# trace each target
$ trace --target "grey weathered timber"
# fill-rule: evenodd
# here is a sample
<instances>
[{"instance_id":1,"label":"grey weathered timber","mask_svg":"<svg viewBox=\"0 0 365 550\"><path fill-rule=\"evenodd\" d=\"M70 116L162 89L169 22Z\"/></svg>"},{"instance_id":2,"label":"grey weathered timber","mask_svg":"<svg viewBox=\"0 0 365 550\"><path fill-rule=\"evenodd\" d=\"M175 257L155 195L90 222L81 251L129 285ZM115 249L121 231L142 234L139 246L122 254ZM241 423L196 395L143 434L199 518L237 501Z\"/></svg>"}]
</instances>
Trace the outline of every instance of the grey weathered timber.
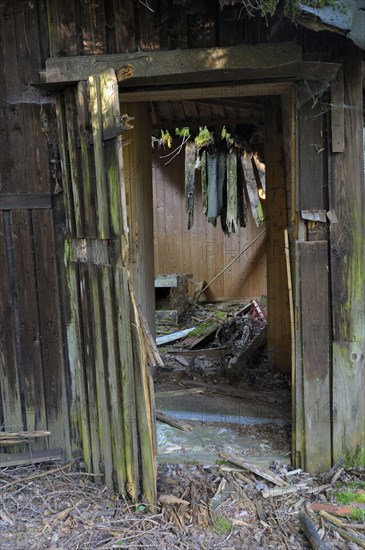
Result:
<instances>
[{"instance_id":1,"label":"grey weathered timber","mask_svg":"<svg viewBox=\"0 0 365 550\"><path fill-rule=\"evenodd\" d=\"M243 45L224 48L215 48L184 50L139 52L128 54L98 55L90 56L74 56L70 58L51 58L46 60L46 82L78 81L86 79L92 74L97 74L109 68L116 70L128 64L133 66L133 81L144 80L158 77L185 76L188 82L191 75L198 72L222 69L235 71L241 68L254 69L267 69L300 61L302 56L301 48L292 42L279 44Z\"/></svg>"},{"instance_id":2,"label":"grey weathered timber","mask_svg":"<svg viewBox=\"0 0 365 550\"><path fill-rule=\"evenodd\" d=\"M333 339L333 458L335 462L348 449L352 450L358 446L365 447L365 367L365 267L364 263L365 251L365 200L363 154L361 52L355 48L348 45L343 64L344 82L344 102L347 107L344 114L345 144L345 153L330 153L329 164L330 180L329 207L335 211L338 222L330 224L330 249L331 263Z\"/></svg>"},{"instance_id":3,"label":"grey weathered timber","mask_svg":"<svg viewBox=\"0 0 365 550\"><path fill-rule=\"evenodd\" d=\"M303 372L303 409L296 414L302 414L305 434L305 451L303 467L307 470L313 472L320 472L329 469L331 465L331 435L330 431L331 419L330 375L329 371L330 353L329 298L328 261L328 241L312 241L299 243L301 288L301 313Z\"/></svg>"},{"instance_id":4,"label":"grey weathered timber","mask_svg":"<svg viewBox=\"0 0 365 550\"><path fill-rule=\"evenodd\" d=\"M292 42L278 43L234 46L225 48L208 48L167 51L147 51L128 54L81 56L51 58L46 61L45 82L50 83L74 82L88 78L91 74L98 74L107 69L117 70L126 65L131 65L133 69L133 76L122 84L127 87L144 85L179 84L186 82L208 82L213 80L221 82L240 79L245 80L285 78L291 80L333 80L339 67L336 63L321 62L320 64L302 60L301 48Z\"/></svg>"},{"instance_id":5,"label":"grey weathered timber","mask_svg":"<svg viewBox=\"0 0 365 550\"><path fill-rule=\"evenodd\" d=\"M32 209L49 209L52 207L51 202L51 195L48 193L30 193L8 194L0 193L0 210Z\"/></svg>"}]
</instances>

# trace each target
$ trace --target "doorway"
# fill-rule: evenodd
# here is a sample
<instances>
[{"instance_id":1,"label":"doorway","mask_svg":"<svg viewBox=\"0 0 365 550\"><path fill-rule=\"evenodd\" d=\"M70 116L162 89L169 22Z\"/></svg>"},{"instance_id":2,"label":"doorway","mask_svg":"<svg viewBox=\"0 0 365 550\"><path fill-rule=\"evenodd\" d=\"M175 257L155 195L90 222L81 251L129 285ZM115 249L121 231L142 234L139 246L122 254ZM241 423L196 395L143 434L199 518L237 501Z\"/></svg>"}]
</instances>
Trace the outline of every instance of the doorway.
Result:
<instances>
[{"instance_id":1,"label":"doorway","mask_svg":"<svg viewBox=\"0 0 365 550\"><path fill-rule=\"evenodd\" d=\"M248 245L247 253L236 261L203 293L197 305L187 310L180 325L157 327L157 333L177 332L188 324L206 324L207 318L221 318L218 326L203 343L188 351L181 342L162 348L166 366L155 374L157 407L164 413L194 425L194 436L199 444L204 440L209 453L214 446L213 436L209 439L208 424L219 444L225 446L223 432L243 450L244 444L237 435L242 430L255 438L263 456L267 438L260 436L259 419L264 419L264 431L279 435L281 442L286 441L286 446L280 449L286 456L290 451L290 423L291 345L289 330L288 283L285 261L277 261L285 246L278 250L281 229L287 228L290 211L291 173L285 170L282 143L272 142L268 148L267 140L274 132L265 125L269 100L264 95L225 97L225 89L220 89L217 97L209 98L210 92L206 90L203 98L196 98L188 91L190 99L167 98L160 102L157 96L124 107L133 115L138 126L142 108L145 120L150 115L150 133L157 141L160 129L168 130L173 139L172 148L152 149L144 135L142 139L145 149L143 164L150 158L152 170L144 184L144 201L147 187L151 185L154 222L154 270L141 258L138 241L133 248L137 292L143 270L148 271L150 293L152 276L182 274L187 276L187 304L191 300L197 283L204 281L203 287ZM261 128L261 162L270 159L269 178L272 187L267 189L267 197L261 201L265 217L261 227L256 226L247 189L243 186L247 207L247 224L236 232L225 236L220 219L214 224L208 223L202 207L202 188L199 169L196 173L194 222L191 229L187 230L188 216L185 212L184 148L174 134L176 128L189 127L195 136L202 126L221 136L223 127L236 129L238 125L245 128L246 136ZM210 350L219 347L216 339L220 326L241 316L241 327L247 325L247 313L252 312L253 299L268 314L267 328L269 347L264 343L250 358L249 368L237 376L227 377L226 363L232 358L228 353L213 360L205 355L204 348ZM166 442L167 458L171 459L168 439L177 452L176 459L195 460L185 449L194 447L191 439L184 440L183 431L171 429L165 424L159 439ZM140 169L136 160L125 154L125 171L132 177L126 178L128 203L136 203L132 197L139 185ZM277 108L277 121L281 122L277 132L281 141L283 116L280 95L272 98ZM139 239L149 213L144 211L136 233ZM267 239L258 240L250 247L252 240L265 230L271 232ZM285 308L287 319L284 328L279 321ZM132 234L137 210L129 217ZM154 322L151 307L146 313L154 329ZM147 234L150 252L152 247L151 234ZM131 142L137 134L132 133L125 140ZM128 99L128 94L121 93L121 101ZM236 425L231 434L228 424ZM276 383L277 395L272 394ZM142 143L138 134L139 150ZM267 285L268 268L270 273Z\"/></svg>"}]
</instances>

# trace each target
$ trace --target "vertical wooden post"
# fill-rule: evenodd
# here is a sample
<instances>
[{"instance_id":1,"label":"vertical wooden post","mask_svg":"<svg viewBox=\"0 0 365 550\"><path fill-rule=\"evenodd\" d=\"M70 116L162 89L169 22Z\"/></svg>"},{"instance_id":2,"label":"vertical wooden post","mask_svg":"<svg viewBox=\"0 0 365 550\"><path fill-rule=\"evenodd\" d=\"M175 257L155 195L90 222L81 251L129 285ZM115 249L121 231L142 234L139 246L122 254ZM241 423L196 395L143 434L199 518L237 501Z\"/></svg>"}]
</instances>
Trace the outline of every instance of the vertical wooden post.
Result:
<instances>
[{"instance_id":1,"label":"vertical wooden post","mask_svg":"<svg viewBox=\"0 0 365 550\"><path fill-rule=\"evenodd\" d=\"M333 447L333 461L337 460L346 451L365 445L365 360L364 355L365 325L365 238L365 202L363 156L362 113L363 106L362 95L361 54L359 49L348 43L343 65L344 85L344 153L330 153L330 180L329 184L330 200L330 208L335 211L339 223L332 223L330 229L333 337L333 421L332 425Z\"/></svg>"},{"instance_id":2,"label":"vertical wooden post","mask_svg":"<svg viewBox=\"0 0 365 550\"><path fill-rule=\"evenodd\" d=\"M267 249L268 253L267 266L267 275L268 313L269 317L268 330L268 344L269 364L271 368L283 372L291 372L291 347L289 305L286 269L284 231L287 227L287 220L286 197L284 163L282 145L282 130L280 98L273 97L265 101L265 147L267 220Z\"/></svg>"},{"instance_id":3,"label":"vertical wooden post","mask_svg":"<svg viewBox=\"0 0 365 550\"><path fill-rule=\"evenodd\" d=\"M140 305L142 312L148 323L150 331L154 334L155 326L154 257L153 234L153 210L151 128L149 107L148 103L129 103L127 107L128 116L134 117L133 129L124 134L125 145L123 149L124 159L124 172L127 202L127 211L130 234L130 247L128 265L136 295L137 300ZM121 104L121 113L125 113L125 108Z\"/></svg>"}]
</instances>

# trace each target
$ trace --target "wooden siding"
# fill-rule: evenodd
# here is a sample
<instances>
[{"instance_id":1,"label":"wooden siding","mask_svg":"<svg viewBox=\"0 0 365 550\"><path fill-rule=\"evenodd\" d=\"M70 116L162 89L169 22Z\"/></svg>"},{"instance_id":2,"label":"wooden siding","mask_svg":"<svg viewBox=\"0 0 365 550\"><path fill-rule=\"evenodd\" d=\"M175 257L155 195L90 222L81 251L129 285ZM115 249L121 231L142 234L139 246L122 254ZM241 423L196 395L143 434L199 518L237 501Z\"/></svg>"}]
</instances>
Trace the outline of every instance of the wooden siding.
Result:
<instances>
[{"instance_id":1,"label":"wooden siding","mask_svg":"<svg viewBox=\"0 0 365 550\"><path fill-rule=\"evenodd\" d=\"M180 273L191 273L195 282L203 280L209 282L256 236L261 232L265 226L256 227L248 205L248 220L246 228L240 228L238 233L228 236L223 233L219 217L216 228L208 222L202 208L201 186L199 172L196 172L197 180L195 202L194 226L188 231L188 215L185 210L184 156L183 152L166 166L167 159L159 158L167 152L154 148L153 156L154 233L155 274ZM210 300L231 299L246 299L266 294L266 244L263 236L236 261L206 292L202 297ZM190 292L194 293L194 285L190 285Z\"/></svg>"}]
</instances>

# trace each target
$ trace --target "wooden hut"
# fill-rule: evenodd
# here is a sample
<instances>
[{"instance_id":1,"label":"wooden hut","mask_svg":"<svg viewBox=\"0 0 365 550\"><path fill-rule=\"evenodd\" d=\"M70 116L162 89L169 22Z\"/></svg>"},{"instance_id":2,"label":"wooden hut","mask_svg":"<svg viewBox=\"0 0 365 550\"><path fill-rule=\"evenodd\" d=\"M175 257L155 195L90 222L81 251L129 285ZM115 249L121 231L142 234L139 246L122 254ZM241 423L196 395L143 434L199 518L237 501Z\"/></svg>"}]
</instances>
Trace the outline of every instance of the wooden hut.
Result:
<instances>
[{"instance_id":1,"label":"wooden hut","mask_svg":"<svg viewBox=\"0 0 365 550\"><path fill-rule=\"evenodd\" d=\"M189 102L191 111L179 120L179 125L198 124L204 112L200 105L219 106L220 118L230 123L229 105L237 104L244 123L262 122L265 131L267 292L269 316L269 351L272 368L292 372L293 412L293 464L314 472L325 470L346 451L365 445L365 401L364 334L365 328L363 90L364 45L361 30L364 11L339 13L335 8L312 9L301 6L293 21L280 8L273 14L249 13L243 1L138 0L1 1L1 163L0 186L1 278L0 423L5 432L47 430L52 433L34 447L41 458L60 448L64 458L75 457L90 470L104 475L105 482L137 498L142 491L153 499L154 456L152 395L146 353L148 336L131 288L153 334L154 300L153 208L151 126L175 121L151 119L156 105L169 110L175 120L182 102ZM289 291L285 247L290 257L292 296ZM284 230L288 230L289 244L285 246ZM227 284L235 285L235 273Z\"/></svg>"}]
</instances>

